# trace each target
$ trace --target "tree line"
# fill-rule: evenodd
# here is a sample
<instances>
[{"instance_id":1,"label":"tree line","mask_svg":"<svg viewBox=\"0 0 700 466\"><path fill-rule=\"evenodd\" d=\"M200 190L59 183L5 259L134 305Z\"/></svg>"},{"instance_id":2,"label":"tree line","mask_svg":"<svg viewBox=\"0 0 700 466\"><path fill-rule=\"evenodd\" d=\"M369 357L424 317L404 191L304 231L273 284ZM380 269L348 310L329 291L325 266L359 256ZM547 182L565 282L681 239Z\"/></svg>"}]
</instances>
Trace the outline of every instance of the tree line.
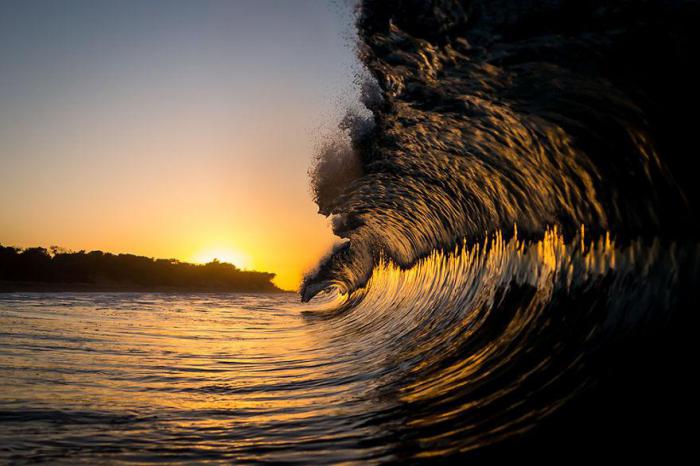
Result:
<instances>
[{"instance_id":1,"label":"tree line","mask_svg":"<svg viewBox=\"0 0 700 466\"><path fill-rule=\"evenodd\" d=\"M66 251L56 247L49 249L38 247L22 249L0 245L0 281L6 284L19 283L82 285L111 288L192 290L217 291L281 291L270 281L275 277L274 273L241 270L234 265L215 260L203 265L187 263L172 259L157 259L129 254L113 254L100 251Z\"/></svg>"}]
</instances>

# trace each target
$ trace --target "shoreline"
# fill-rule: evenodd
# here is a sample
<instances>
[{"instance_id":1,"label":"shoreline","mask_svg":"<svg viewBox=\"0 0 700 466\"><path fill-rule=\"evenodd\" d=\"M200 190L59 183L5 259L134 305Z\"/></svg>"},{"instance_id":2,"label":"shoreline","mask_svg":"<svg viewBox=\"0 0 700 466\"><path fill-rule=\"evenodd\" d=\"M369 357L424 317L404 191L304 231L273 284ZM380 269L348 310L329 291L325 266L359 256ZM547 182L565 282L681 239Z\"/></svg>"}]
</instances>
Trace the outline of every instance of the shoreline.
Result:
<instances>
[{"instance_id":1,"label":"shoreline","mask_svg":"<svg viewBox=\"0 0 700 466\"><path fill-rule=\"evenodd\" d=\"M211 286L205 287L155 286L144 286L132 284L108 284L74 283L27 282L0 281L0 293L31 292L43 293L60 292L84 292L107 293L113 292L136 293L140 292L147 293L259 293L272 294L295 293L295 291L279 289L259 289L224 287Z\"/></svg>"}]
</instances>

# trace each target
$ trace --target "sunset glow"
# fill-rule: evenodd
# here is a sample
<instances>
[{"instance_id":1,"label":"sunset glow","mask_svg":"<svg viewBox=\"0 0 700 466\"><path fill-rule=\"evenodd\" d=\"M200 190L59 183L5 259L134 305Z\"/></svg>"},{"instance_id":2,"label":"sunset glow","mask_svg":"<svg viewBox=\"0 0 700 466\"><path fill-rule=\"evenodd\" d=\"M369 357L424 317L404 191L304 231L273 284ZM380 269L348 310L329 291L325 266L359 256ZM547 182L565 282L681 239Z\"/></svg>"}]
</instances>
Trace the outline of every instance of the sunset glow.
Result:
<instances>
[{"instance_id":1,"label":"sunset glow","mask_svg":"<svg viewBox=\"0 0 700 466\"><path fill-rule=\"evenodd\" d=\"M250 267L250 258L245 254L233 249L225 247L215 247L206 249L192 257L191 262L201 264L205 264L214 261L225 262L233 264L241 269L246 269Z\"/></svg>"},{"instance_id":2,"label":"sunset glow","mask_svg":"<svg viewBox=\"0 0 700 466\"><path fill-rule=\"evenodd\" d=\"M332 8L311 2L247 6L234 2L214 2L205 7L182 5L181 17L162 14L163 7L150 2L132 2L127 16L119 3L85 4L78 15L51 1L42 7L40 23L35 21L36 11L20 2L12 10L14 19L1 22L0 43L22 45L2 50L0 137L0 198L13 201L0 203L0 244L20 247L57 246L73 250L97 250L203 263L215 258L247 268L276 273L276 285L295 290L304 274L336 240L310 197L307 171L322 132L334 128L345 109L338 105L338 95L351 95L353 53L339 32L351 22ZM34 24L38 29L33 33L22 24ZM304 22L289 19L304 16Z\"/></svg>"}]
</instances>

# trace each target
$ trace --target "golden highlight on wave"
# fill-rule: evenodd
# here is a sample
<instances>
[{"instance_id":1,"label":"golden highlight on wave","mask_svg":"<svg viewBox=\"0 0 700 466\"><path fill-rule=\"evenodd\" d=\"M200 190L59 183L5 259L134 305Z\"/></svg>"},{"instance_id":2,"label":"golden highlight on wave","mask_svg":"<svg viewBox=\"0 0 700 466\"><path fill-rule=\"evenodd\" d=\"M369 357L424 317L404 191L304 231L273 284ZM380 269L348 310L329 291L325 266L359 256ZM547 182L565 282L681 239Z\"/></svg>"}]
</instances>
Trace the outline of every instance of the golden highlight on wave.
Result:
<instances>
[{"instance_id":1,"label":"golden highlight on wave","mask_svg":"<svg viewBox=\"0 0 700 466\"><path fill-rule=\"evenodd\" d=\"M463 301L470 291L485 285L493 291L498 287L511 284L531 286L542 292L551 293L556 289L570 289L606 276L617 270L620 276L638 272L645 276L653 269L668 265L674 271L679 260L678 255L692 254L687 248L680 248L674 243L664 245L658 238L650 241L639 238L629 242L623 247L616 246L610 231L592 240L586 237L585 226L581 225L577 236L568 242L556 226L547 229L540 240L534 241L518 238L517 224L508 240L500 231L488 236L483 242L471 245L466 238L451 251L436 250L410 268L402 267L384 256L380 259L369 280L363 288L350 292L339 283L331 283L323 299L315 299L315 303L324 302L324 310L329 311L333 306L345 308L349 300L356 304L360 295L364 305L385 308L390 305L413 304L417 307L438 296L448 302Z\"/></svg>"},{"instance_id":2,"label":"golden highlight on wave","mask_svg":"<svg viewBox=\"0 0 700 466\"><path fill-rule=\"evenodd\" d=\"M382 257L365 286L352 292L339 285L314 299L316 310L306 312L306 318L327 320L346 339L363 348L377 348L385 357L392 374L376 388L380 397L391 391L409 415L405 422L413 440L422 446L416 457L456 454L493 444L531 429L597 382L592 375L596 354L612 345L624 345L630 336L665 327L679 298L679 277L693 269L698 252L698 244L679 245L638 239L618 247L610 232L588 239L582 225L577 235L568 241L556 227L548 229L539 240L519 239L516 227L508 239L498 231L482 242L470 245L467 240L449 251L435 251L408 269Z\"/></svg>"}]
</instances>

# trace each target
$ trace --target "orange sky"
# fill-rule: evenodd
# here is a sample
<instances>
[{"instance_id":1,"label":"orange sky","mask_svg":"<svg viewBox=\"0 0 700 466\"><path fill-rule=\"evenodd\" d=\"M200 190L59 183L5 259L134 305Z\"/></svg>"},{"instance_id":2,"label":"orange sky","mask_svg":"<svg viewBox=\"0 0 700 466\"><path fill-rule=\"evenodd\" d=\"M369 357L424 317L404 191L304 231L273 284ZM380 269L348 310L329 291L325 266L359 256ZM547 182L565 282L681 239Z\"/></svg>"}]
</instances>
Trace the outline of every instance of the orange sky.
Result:
<instances>
[{"instance_id":1,"label":"orange sky","mask_svg":"<svg viewBox=\"0 0 700 466\"><path fill-rule=\"evenodd\" d=\"M42 4L42 10L16 8L0 23L0 117L0 244L24 247L58 245L71 249L102 250L192 261L233 259L239 266L278 273L277 284L288 289L296 288L302 276L335 241L327 220L318 214L309 194L307 172L317 142L339 119L352 88L353 51L346 41L350 20L346 13L314 1L293 4L262 2L211 2L210 8L194 8L188 2L169 3L168 15L159 13L157 2L96 3L67 1L60 11L44 11L54 3Z\"/></svg>"}]
</instances>

